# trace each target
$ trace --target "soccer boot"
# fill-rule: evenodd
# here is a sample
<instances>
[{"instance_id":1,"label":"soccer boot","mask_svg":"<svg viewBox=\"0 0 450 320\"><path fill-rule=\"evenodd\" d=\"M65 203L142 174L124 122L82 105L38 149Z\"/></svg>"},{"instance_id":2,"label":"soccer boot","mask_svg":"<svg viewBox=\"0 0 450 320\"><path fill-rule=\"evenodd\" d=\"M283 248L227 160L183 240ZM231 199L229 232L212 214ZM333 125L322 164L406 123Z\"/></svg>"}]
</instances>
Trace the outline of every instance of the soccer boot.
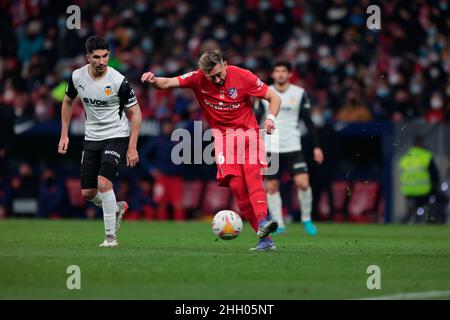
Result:
<instances>
[{"instance_id":1,"label":"soccer boot","mask_svg":"<svg viewBox=\"0 0 450 320\"><path fill-rule=\"evenodd\" d=\"M119 201L121 202L117 202L117 205L118 209L116 213L116 219L115 230L116 232L120 229L122 220L124 215L128 209L129 207L126 201Z\"/></svg>"},{"instance_id":2,"label":"soccer boot","mask_svg":"<svg viewBox=\"0 0 450 320\"><path fill-rule=\"evenodd\" d=\"M256 247L248 249L251 251L271 251L276 250L276 247L274 241L271 239L263 238L265 239L260 239L260 240Z\"/></svg>"},{"instance_id":3,"label":"soccer boot","mask_svg":"<svg viewBox=\"0 0 450 320\"><path fill-rule=\"evenodd\" d=\"M258 237L261 239L262 239L266 237L271 233L275 232L277 230L278 226L278 222L276 221L268 221L265 219L259 223L259 227L257 233Z\"/></svg>"},{"instance_id":4,"label":"soccer boot","mask_svg":"<svg viewBox=\"0 0 450 320\"><path fill-rule=\"evenodd\" d=\"M107 237L108 238L105 238L104 242L99 245L99 247L117 247L119 245L116 239L115 238L111 238Z\"/></svg>"},{"instance_id":5,"label":"soccer boot","mask_svg":"<svg viewBox=\"0 0 450 320\"><path fill-rule=\"evenodd\" d=\"M317 230L314 224L311 220L310 220L303 223L306 233L312 236L315 236L317 234Z\"/></svg>"}]
</instances>

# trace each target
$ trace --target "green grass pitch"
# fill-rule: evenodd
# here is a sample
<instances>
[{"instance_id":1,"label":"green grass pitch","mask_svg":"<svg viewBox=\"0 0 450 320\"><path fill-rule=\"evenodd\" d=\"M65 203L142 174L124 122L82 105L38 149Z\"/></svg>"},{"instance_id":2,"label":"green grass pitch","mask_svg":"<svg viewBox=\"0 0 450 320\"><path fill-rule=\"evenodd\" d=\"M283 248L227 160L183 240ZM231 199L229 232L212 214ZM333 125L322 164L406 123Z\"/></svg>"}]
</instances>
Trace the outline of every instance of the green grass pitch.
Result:
<instances>
[{"instance_id":1,"label":"green grass pitch","mask_svg":"<svg viewBox=\"0 0 450 320\"><path fill-rule=\"evenodd\" d=\"M206 222L124 222L118 236L120 246L116 248L99 248L98 244L103 240L103 221L0 220L0 299L347 299L391 295L400 293L450 290L450 228L446 226L362 225L336 224L318 224L318 237L307 236L299 224L287 225L288 234L275 236L278 248L276 252L249 252L248 249L256 244L256 236L247 224L241 236L231 241L217 240ZM368 265L378 265L381 270L381 290L369 290L366 285ZM66 268L71 265L78 265L81 270L81 290L68 290Z\"/></svg>"}]
</instances>

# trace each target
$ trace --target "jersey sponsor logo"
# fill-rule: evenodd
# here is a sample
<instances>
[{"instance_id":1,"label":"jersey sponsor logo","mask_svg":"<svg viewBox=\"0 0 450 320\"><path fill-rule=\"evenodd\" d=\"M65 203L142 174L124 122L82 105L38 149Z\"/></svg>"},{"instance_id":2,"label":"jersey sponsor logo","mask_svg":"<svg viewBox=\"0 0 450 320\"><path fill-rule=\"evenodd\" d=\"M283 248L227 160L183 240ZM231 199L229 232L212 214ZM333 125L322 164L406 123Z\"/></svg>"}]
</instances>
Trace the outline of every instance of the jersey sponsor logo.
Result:
<instances>
[{"instance_id":1,"label":"jersey sponsor logo","mask_svg":"<svg viewBox=\"0 0 450 320\"><path fill-rule=\"evenodd\" d=\"M104 154L110 154L115 156L119 158L121 158L119 153L115 152L117 151L109 150L105 150Z\"/></svg>"},{"instance_id":2,"label":"jersey sponsor logo","mask_svg":"<svg viewBox=\"0 0 450 320\"><path fill-rule=\"evenodd\" d=\"M188 72L190 73L183 74L181 77L181 79L185 79L193 75L193 72Z\"/></svg>"},{"instance_id":3,"label":"jersey sponsor logo","mask_svg":"<svg viewBox=\"0 0 450 320\"><path fill-rule=\"evenodd\" d=\"M215 104L210 102L205 99L204 100L204 101L206 105L218 110L224 110L231 109L235 109L240 107L240 103L232 104L225 104L222 102L217 103L219 104Z\"/></svg>"},{"instance_id":4,"label":"jersey sponsor logo","mask_svg":"<svg viewBox=\"0 0 450 320\"><path fill-rule=\"evenodd\" d=\"M108 97L112 94L112 90L113 92L111 85L110 87L109 85L105 87L104 92L107 97Z\"/></svg>"},{"instance_id":5,"label":"jersey sponsor logo","mask_svg":"<svg viewBox=\"0 0 450 320\"><path fill-rule=\"evenodd\" d=\"M231 88L229 89L228 90L228 94L230 98L235 99L237 98L238 94L237 89L235 88Z\"/></svg>"},{"instance_id":6,"label":"jersey sponsor logo","mask_svg":"<svg viewBox=\"0 0 450 320\"><path fill-rule=\"evenodd\" d=\"M103 106L107 105L107 103L109 102L96 99L93 99L85 97L82 101L83 101L83 103L93 106Z\"/></svg>"}]
</instances>

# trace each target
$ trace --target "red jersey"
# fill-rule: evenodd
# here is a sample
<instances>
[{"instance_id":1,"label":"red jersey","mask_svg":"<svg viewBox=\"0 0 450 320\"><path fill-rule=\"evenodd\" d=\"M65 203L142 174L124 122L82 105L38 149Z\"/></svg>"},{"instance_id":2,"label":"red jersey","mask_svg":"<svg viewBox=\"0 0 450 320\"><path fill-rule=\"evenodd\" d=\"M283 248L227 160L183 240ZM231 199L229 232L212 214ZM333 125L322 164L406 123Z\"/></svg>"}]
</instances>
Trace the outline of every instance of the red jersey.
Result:
<instances>
[{"instance_id":1,"label":"red jersey","mask_svg":"<svg viewBox=\"0 0 450 320\"><path fill-rule=\"evenodd\" d=\"M252 110L251 97L255 97L264 98L269 87L261 81L258 77L248 70L230 65L227 68L227 73L225 83L221 86L217 86L207 78L201 69L177 77L180 83L180 87L187 88L191 88L194 92L201 107L204 112L206 120L211 128L215 128L223 130L230 129L251 129L249 128L258 129L259 126Z\"/></svg>"}]
</instances>

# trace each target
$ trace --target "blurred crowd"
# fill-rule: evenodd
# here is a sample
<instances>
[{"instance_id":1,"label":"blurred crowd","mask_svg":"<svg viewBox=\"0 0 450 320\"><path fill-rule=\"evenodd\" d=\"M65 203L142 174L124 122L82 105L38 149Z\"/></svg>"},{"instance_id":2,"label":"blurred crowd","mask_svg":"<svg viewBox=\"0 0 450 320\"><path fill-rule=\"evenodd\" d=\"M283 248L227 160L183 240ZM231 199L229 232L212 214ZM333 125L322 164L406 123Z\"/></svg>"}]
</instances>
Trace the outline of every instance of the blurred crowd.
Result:
<instances>
[{"instance_id":1,"label":"blurred crowd","mask_svg":"<svg viewBox=\"0 0 450 320\"><path fill-rule=\"evenodd\" d=\"M140 75L148 69L161 76L173 76L195 69L200 53L209 48L221 48L229 63L250 69L264 81L270 83L271 66L276 59L287 59L294 64L293 82L306 88L313 98L312 119L319 128L335 121L354 122L385 121L399 122L414 119L430 123L450 123L450 5L448 0L375 1L329 0L200 0L196 1L176 0L133 1L81 0L77 1L35 0L11 1L0 1L0 113L3 119L8 119L17 124L31 119L41 122L60 119L60 108L67 82L73 70L86 64L84 42L93 33L106 38L111 47L110 64L128 78L138 98L144 118L186 125L203 117L190 90L158 91L140 83ZM369 15L365 8L375 4L381 8L381 30L369 30L365 24ZM73 30L66 28L67 7L75 4L81 8L81 28ZM79 101L75 104L73 118L84 118L82 105ZM3 136L0 146L0 165L10 138ZM155 177L161 172L144 162L145 169ZM0 201L7 194L2 187ZM163 147L169 147L167 143L161 142Z\"/></svg>"},{"instance_id":2,"label":"blurred crowd","mask_svg":"<svg viewBox=\"0 0 450 320\"><path fill-rule=\"evenodd\" d=\"M270 68L275 59L288 59L295 65L294 81L307 88L316 99L315 104L324 120L361 121L382 120L401 121L405 119L418 118L431 122L450 122L450 31L450 9L448 0L378 1L321 0L315 1L291 0L242 0L180 1L170 0L144 1L81 1L23 0L25 1L1 1L0 100L3 107L12 109L15 119L32 117L41 121L59 118L59 107L64 93L65 83L73 70L85 64L84 42L91 33L104 36L112 47L110 65L127 75L138 96L145 118L181 120L198 118L197 105L189 92L180 90L171 92L156 91L140 84L139 78L142 72L150 70L159 75L176 75L195 68L200 53L207 48L220 47L230 63L253 70L265 81L270 83ZM66 7L76 3L81 9L81 29L69 30L66 26ZM366 7L377 3L381 9L381 30L368 30ZM76 109L76 117L83 117L80 103Z\"/></svg>"}]
</instances>

